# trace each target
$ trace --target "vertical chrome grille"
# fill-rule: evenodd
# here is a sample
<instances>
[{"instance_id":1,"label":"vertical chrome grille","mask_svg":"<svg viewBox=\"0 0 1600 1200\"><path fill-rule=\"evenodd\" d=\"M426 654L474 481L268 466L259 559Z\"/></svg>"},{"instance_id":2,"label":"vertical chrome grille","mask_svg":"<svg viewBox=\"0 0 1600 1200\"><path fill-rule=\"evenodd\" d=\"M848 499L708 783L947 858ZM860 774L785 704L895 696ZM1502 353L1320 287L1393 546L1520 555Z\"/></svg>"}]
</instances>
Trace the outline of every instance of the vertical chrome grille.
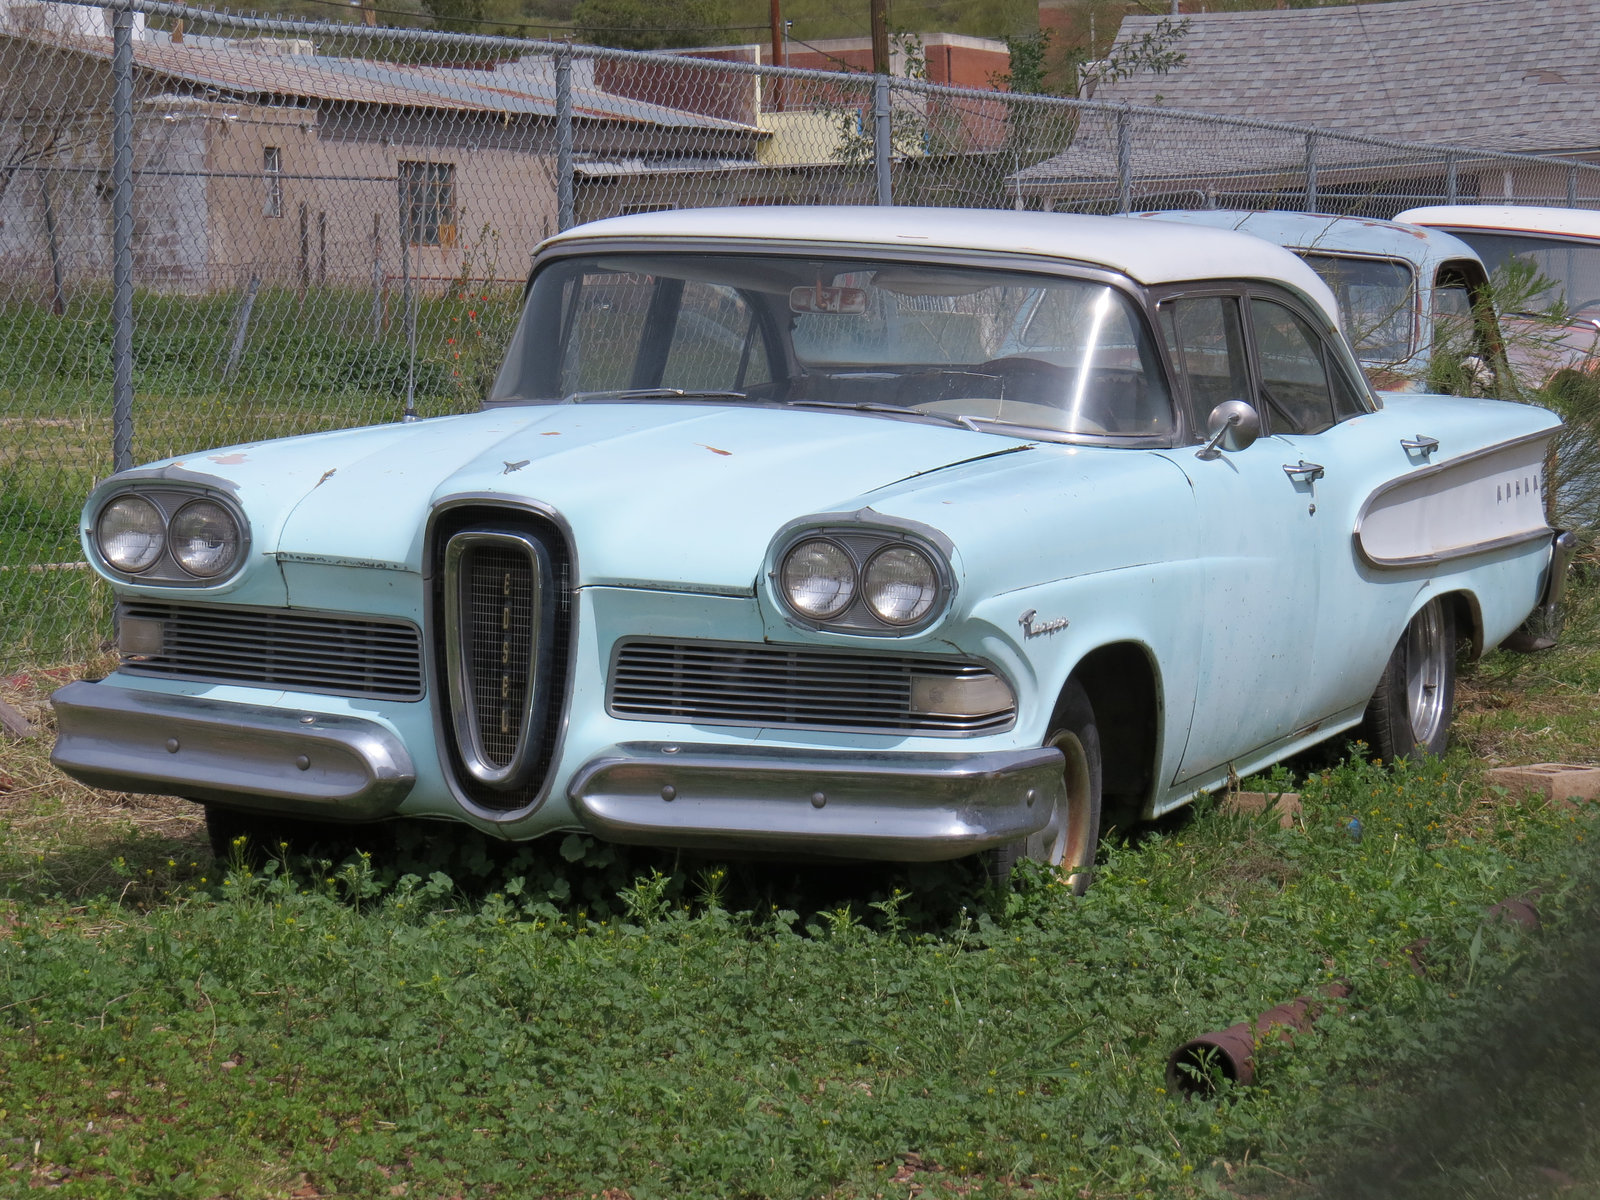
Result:
<instances>
[{"instance_id":1,"label":"vertical chrome grille","mask_svg":"<svg viewBox=\"0 0 1600 1200\"><path fill-rule=\"evenodd\" d=\"M451 724L461 765L476 782L500 793L522 789L540 766L551 676L552 635L555 598L550 558L540 540L524 532L502 529L468 529L452 535L444 547L444 636Z\"/></svg>"},{"instance_id":2,"label":"vertical chrome grille","mask_svg":"<svg viewBox=\"0 0 1600 1200\"><path fill-rule=\"evenodd\" d=\"M533 656L535 591L533 566L524 553L485 547L469 556L464 585L470 598L470 631L462 631L470 638L471 682L478 732L484 755L495 767L503 768L512 762L523 735Z\"/></svg>"}]
</instances>

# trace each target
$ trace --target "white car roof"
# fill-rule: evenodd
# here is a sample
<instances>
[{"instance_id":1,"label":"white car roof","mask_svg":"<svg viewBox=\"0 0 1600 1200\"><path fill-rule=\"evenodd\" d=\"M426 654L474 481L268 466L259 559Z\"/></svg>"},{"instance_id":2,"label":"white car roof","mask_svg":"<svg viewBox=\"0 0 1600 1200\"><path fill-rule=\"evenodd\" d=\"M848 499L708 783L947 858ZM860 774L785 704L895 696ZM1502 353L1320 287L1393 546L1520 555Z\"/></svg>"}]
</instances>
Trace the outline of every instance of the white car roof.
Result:
<instances>
[{"instance_id":1,"label":"white car roof","mask_svg":"<svg viewBox=\"0 0 1600 1200\"><path fill-rule=\"evenodd\" d=\"M545 246L598 238L670 238L800 242L1024 253L1107 267L1146 285L1221 278L1259 279L1285 284L1321 309L1335 330L1339 327L1336 299L1323 281L1293 253L1259 238L1227 230L1154 222L1133 223L1121 217L1000 210L883 206L750 206L662 211L611 218L572 228L546 241Z\"/></svg>"},{"instance_id":2,"label":"white car roof","mask_svg":"<svg viewBox=\"0 0 1600 1200\"><path fill-rule=\"evenodd\" d=\"M1496 230L1600 238L1600 211L1555 207L1500 205L1448 205L1415 208L1399 213L1396 220L1425 226L1464 229Z\"/></svg>"}]
</instances>

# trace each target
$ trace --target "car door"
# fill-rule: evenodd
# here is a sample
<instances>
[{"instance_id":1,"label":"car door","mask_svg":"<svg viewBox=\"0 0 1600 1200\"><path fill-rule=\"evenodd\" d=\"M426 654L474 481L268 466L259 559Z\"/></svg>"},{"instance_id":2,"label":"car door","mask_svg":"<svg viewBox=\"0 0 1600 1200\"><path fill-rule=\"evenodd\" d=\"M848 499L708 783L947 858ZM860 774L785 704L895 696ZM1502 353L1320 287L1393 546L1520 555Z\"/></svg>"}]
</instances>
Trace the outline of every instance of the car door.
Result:
<instances>
[{"instance_id":1,"label":"car door","mask_svg":"<svg viewBox=\"0 0 1600 1200\"><path fill-rule=\"evenodd\" d=\"M1293 553L1315 559L1316 588L1294 651L1298 661L1298 728L1307 732L1355 715L1365 703L1404 621L1406 605L1416 586L1375 575L1358 561L1353 540L1359 510L1367 497L1396 473L1395 456L1401 453L1393 414L1370 411L1352 361L1308 319L1309 313L1289 297L1255 292L1250 296L1250 323L1260 377L1259 392L1273 435L1265 440L1281 453L1281 470L1306 514Z\"/></svg>"},{"instance_id":2,"label":"car door","mask_svg":"<svg viewBox=\"0 0 1600 1200\"><path fill-rule=\"evenodd\" d=\"M1320 569L1317 515L1309 488L1284 471L1298 462L1294 449L1278 437L1265 436L1242 450L1201 456L1199 443L1212 408L1226 400L1244 400L1260 408L1259 387L1251 362L1246 295L1242 289L1230 292L1184 293L1163 297L1157 315L1186 406L1186 422L1194 444L1168 452L1190 482L1195 508L1194 552L1199 560L1198 593L1175 600L1200 610L1202 634L1194 648L1199 682L1190 714L1188 741L1170 783L1205 777L1254 750L1286 739L1299 728L1316 616Z\"/></svg>"}]
</instances>

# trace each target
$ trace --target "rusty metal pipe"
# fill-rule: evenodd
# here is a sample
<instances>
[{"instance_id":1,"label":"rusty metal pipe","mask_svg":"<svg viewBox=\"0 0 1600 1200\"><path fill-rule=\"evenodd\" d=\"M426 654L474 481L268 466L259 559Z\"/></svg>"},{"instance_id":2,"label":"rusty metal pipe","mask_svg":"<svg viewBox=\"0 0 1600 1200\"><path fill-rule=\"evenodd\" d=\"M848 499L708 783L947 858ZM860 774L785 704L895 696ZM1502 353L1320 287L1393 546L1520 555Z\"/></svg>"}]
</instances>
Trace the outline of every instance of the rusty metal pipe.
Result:
<instances>
[{"instance_id":1,"label":"rusty metal pipe","mask_svg":"<svg viewBox=\"0 0 1600 1200\"><path fill-rule=\"evenodd\" d=\"M1295 1033L1308 1033L1327 1002L1347 999L1352 991L1348 982L1337 981L1320 988L1317 995L1301 997L1264 1011L1252 1021L1241 1022L1220 1031L1204 1033L1178 1046L1169 1056L1166 1073L1168 1089L1187 1098L1212 1096L1216 1092L1218 1079L1247 1086L1255 1081L1255 1049L1269 1038L1292 1043Z\"/></svg>"}]
</instances>

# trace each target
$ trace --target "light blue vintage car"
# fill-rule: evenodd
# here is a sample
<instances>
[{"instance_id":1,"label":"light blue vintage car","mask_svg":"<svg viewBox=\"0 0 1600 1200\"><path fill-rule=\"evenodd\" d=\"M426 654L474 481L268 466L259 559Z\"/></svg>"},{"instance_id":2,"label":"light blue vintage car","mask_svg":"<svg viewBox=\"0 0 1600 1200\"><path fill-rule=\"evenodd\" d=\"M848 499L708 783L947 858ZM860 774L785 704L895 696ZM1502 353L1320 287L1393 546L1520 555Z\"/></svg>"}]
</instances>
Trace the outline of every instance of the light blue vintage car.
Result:
<instances>
[{"instance_id":1,"label":"light blue vintage car","mask_svg":"<svg viewBox=\"0 0 1600 1200\"><path fill-rule=\"evenodd\" d=\"M1458 641L1479 652L1509 636L1558 586L1563 563L1544 515L1542 468L1557 420L1534 406L1426 395L1375 397L1340 334L1334 297L1314 272L1287 250L1235 232L1105 217L896 208L655 212L577 227L538 249L521 324L483 411L195 453L121 473L94 489L82 516L85 553L116 592L121 666L104 681L71 683L56 694L58 766L95 786L184 796L204 804L214 841L301 818L367 823L398 815L456 820L511 840L576 829L619 842L810 858L938 860L982 852L999 875L1021 854L1060 865L1083 887L1102 825L1156 815L1299 749L1357 728L1385 756L1445 746Z\"/></svg>"},{"instance_id":2,"label":"light blue vintage car","mask_svg":"<svg viewBox=\"0 0 1600 1200\"><path fill-rule=\"evenodd\" d=\"M1205 210L1156 210L1132 216L1238 230L1290 248L1313 268L1336 295L1346 336L1374 388L1381 390L1428 391L1430 377L1478 394L1511 395L1486 266L1471 245L1447 232L1411 224L1355 216L1279 211Z\"/></svg>"}]
</instances>

